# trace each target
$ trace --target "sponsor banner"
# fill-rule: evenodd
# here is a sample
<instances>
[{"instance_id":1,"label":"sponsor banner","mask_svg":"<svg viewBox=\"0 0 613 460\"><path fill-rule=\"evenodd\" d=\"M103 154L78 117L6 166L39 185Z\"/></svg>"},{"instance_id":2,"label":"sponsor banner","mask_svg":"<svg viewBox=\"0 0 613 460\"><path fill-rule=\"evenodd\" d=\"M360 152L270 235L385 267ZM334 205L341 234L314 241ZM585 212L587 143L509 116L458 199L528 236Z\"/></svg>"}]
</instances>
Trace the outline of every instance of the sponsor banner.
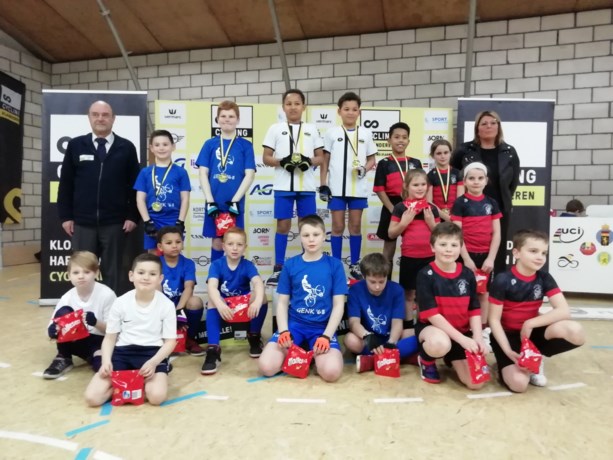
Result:
<instances>
[{"instance_id":1,"label":"sponsor banner","mask_svg":"<svg viewBox=\"0 0 613 460\"><path fill-rule=\"evenodd\" d=\"M613 230L613 218L601 217L583 217L579 218L559 217L551 217L550 222L549 271L563 291L585 293L613 294L613 284L609 280L613 279L613 243L610 238Z\"/></svg>"},{"instance_id":2,"label":"sponsor banner","mask_svg":"<svg viewBox=\"0 0 613 460\"><path fill-rule=\"evenodd\" d=\"M20 209L22 192L21 187L23 152L23 135L24 129L23 124L26 86L21 82L0 71L0 224L13 224L21 222L22 218Z\"/></svg>"},{"instance_id":3,"label":"sponsor banner","mask_svg":"<svg viewBox=\"0 0 613 460\"><path fill-rule=\"evenodd\" d=\"M513 198L513 211L509 218L508 240L501 242L507 249L507 265L512 264L512 237L516 231L525 228L532 228L549 233L553 128L554 100L491 99L471 99L459 98L458 106L457 139L461 142L471 141L474 136L474 126L476 115L483 110L490 110L499 113L504 134L504 140L515 148L519 156L521 169L518 187Z\"/></svg>"},{"instance_id":4,"label":"sponsor banner","mask_svg":"<svg viewBox=\"0 0 613 460\"><path fill-rule=\"evenodd\" d=\"M205 281L208 270L211 240L195 236L201 235L204 216L204 197L199 184L198 173L195 163L202 146L207 139L219 132L219 127L215 121L217 110L217 103L194 101L156 101L156 128L169 130L180 144L173 156L174 161L188 171L192 187L190 201L191 207L186 224L185 254L196 261L198 278L197 293L205 292ZM274 168L265 166L262 159L262 143L269 126L286 118L279 104L249 104L240 106L239 135L245 137L254 144L257 168L256 178L247 191L245 217L245 225L248 237L247 258L253 261L264 279L271 275L274 262L274 242L276 227L273 210L274 200ZM452 138L451 109L402 108L363 108L360 123L372 130L379 152L378 159L391 153L387 142L390 126L399 121L406 122L411 128L411 143L407 151L407 155L420 159L426 166L430 143L437 137ZM375 235L381 213L381 202L373 192L369 198L369 208L363 215L363 240L362 253L381 251L383 243ZM340 123L336 106L308 106L302 120L315 124L321 136L325 135L326 130ZM297 230L297 224L294 220L288 239L287 258L299 254L302 250ZM317 213L323 218L328 230L331 226L331 217L325 203L317 200ZM343 252L346 257L349 253L348 237L343 240ZM368 172L367 179L372 190L374 170ZM325 251L330 252L329 243L325 244ZM395 263L396 277L399 268Z\"/></svg>"},{"instance_id":5,"label":"sponsor banner","mask_svg":"<svg viewBox=\"0 0 613 460\"><path fill-rule=\"evenodd\" d=\"M90 105L97 100L105 100L112 106L116 117L113 129L117 134L132 141L139 153L141 164L145 164L147 148L146 131L147 102L145 92L64 91L50 90L43 90L42 145L42 186L41 274L41 299L45 299L45 303L52 303L72 287L66 275L67 264L72 248L70 238L63 230L57 214L57 193L61 171L61 166L68 142L74 137L86 134L91 132L87 114ZM124 290L129 289L127 275L132 259L142 251L142 239L139 232L133 232L128 238L124 260L124 271L126 275Z\"/></svg>"}]
</instances>

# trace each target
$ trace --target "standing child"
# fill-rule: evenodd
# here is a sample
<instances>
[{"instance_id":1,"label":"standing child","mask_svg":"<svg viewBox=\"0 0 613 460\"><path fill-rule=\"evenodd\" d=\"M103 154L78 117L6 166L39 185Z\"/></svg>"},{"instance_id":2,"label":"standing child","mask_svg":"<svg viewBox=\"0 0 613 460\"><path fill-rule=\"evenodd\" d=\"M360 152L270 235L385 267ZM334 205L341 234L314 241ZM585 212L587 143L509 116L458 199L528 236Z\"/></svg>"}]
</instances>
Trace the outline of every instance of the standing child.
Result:
<instances>
[{"instance_id":1,"label":"standing child","mask_svg":"<svg viewBox=\"0 0 613 460\"><path fill-rule=\"evenodd\" d=\"M427 203L421 211L420 204L425 202L428 185L426 172L421 169L415 169L408 172L404 177L402 197L405 201L399 203L394 207L388 232L391 239L402 235L400 267L400 274L399 281L405 291L405 309L406 327L412 327L417 273L432 261L434 256L430 241L431 231L439 220L438 210L434 205Z\"/></svg>"},{"instance_id":2,"label":"standing child","mask_svg":"<svg viewBox=\"0 0 613 460\"><path fill-rule=\"evenodd\" d=\"M411 331L406 331L406 336L403 335L403 320L405 319L404 292L400 284L387 280L390 269L387 259L381 253L372 253L365 256L360 263L361 271L365 279L351 286L349 290L348 301L349 332L345 335L344 342L347 349L358 355L356 359L356 368L359 373L374 369L374 354L382 354L385 348L398 348L401 359L409 357L417 351L417 340Z\"/></svg>"},{"instance_id":3,"label":"standing child","mask_svg":"<svg viewBox=\"0 0 613 460\"><path fill-rule=\"evenodd\" d=\"M72 254L68 264L68 277L74 287L61 297L54 311L48 327L48 334L51 339L57 339L59 329L53 319L58 318L79 309L83 310L90 335L85 338L71 342L57 343L57 354L50 365L43 373L44 379L56 379L72 369L73 365L72 356L76 355L88 362L96 373L101 366L101 354L100 349L106 328L106 322L110 308L116 297L115 293L108 287L95 281L99 271L99 263L96 255L87 251L77 251Z\"/></svg>"},{"instance_id":4,"label":"standing child","mask_svg":"<svg viewBox=\"0 0 613 460\"><path fill-rule=\"evenodd\" d=\"M306 346L314 351L314 359L318 374L324 381L333 382L340 378L343 368L343 359L336 336L336 331L343 316L347 281L342 264L338 259L323 254L323 246L326 234L323 220L318 215L310 215L300 220L299 225L300 237L304 250L303 254L290 258L283 268L277 290L279 295L277 307L277 319L278 329L264 349L259 361L260 372L266 376L272 376L280 372L288 348L294 343L299 346Z\"/></svg>"},{"instance_id":5,"label":"standing child","mask_svg":"<svg viewBox=\"0 0 613 460\"><path fill-rule=\"evenodd\" d=\"M439 383L441 379L434 359L442 357L447 364L453 367L462 383L469 389L480 389L483 383L473 384L470 375L465 354L465 350L475 353L484 353L485 347L482 337L479 303L476 293L476 284L475 277L469 269L456 261L463 243L461 228L450 222L444 222L437 225L432 232L430 240L436 259L419 272L417 279L417 293L418 321L415 328L420 345L420 351L418 360L422 379L429 383Z\"/></svg>"},{"instance_id":6,"label":"standing child","mask_svg":"<svg viewBox=\"0 0 613 460\"><path fill-rule=\"evenodd\" d=\"M199 179L206 201L206 214L204 220L203 235L208 238L212 238L211 255L212 262L223 256L222 239L218 235L215 221L219 212L228 212L236 218L235 225L240 228L244 228L245 195L254 179L256 167L253 146L248 140L237 136L236 129L239 123L240 114L238 105L231 101L223 101L218 105L216 121L220 125L221 133L205 142L199 154L196 164L199 168Z\"/></svg>"},{"instance_id":7,"label":"standing child","mask_svg":"<svg viewBox=\"0 0 613 460\"><path fill-rule=\"evenodd\" d=\"M194 288L197 283L196 278L196 270L194 261L182 255L183 245L182 232L180 228L172 226L165 226L158 231L158 249L161 253L162 273L164 277L161 287L164 294L174 303L178 318L184 328L187 321L186 351L193 356L202 356L205 352L203 348L199 346L196 340L198 331L198 327L203 315L203 303L202 299L194 295Z\"/></svg>"},{"instance_id":8,"label":"standing child","mask_svg":"<svg viewBox=\"0 0 613 460\"><path fill-rule=\"evenodd\" d=\"M259 357L262 353L261 330L268 310L264 295L264 284L254 264L250 261L244 258L246 247L246 232L242 229L233 226L224 234L223 241L224 256L213 263L210 268L207 282L209 299L206 322L208 341L207 355L203 364L201 374L208 375L216 373L221 359L220 336L221 320L232 320L233 312L224 300L229 297L251 294L247 315L250 319L249 330L247 337L250 348L249 355L253 358Z\"/></svg>"},{"instance_id":9,"label":"standing child","mask_svg":"<svg viewBox=\"0 0 613 460\"><path fill-rule=\"evenodd\" d=\"M451 213L451 221L463 229L464 243L461 252L463 262L466 267L475 272L479 269L488 276L488 286L501 239L500 219L502 215L496 201L483 193L487 180L487 167L478 161L467 165L464 169L464 183L466 187L466 192L454 202ZM485 327L488 316L488 293L478 294L481 306L481 317L484 330L484 338L489 348L489 341L490 329Z\"/></svg>"},{"instance_id":10,"label":"standing child","mask_svg":"<svg viewBox=\"0 0 613 460\"><path fill-rule=\"evenodd\" d=\"M88 405L93 407L103 405L112 395L111 375L113 371L124 370L138 370L145 380L144 392L146 397L152 405L160 405L167 398L169 364L167 358L176 346L176 315L173 303L158 290L163 279L161 262L158 256L146 253L135 257L129 277L135 288L117 299L111 308L108 319L106 334L102 344L102 365L90 382L85 392L85 398Z\"/></svg>"},{"instance_id":11,"label":"standing child","mask_svg":"<svg viewBox=\"0 0 613 460\"><path fill-rule=\"evenodd\" d=\"M338 103L338 112L343 125L334 127L326 131L324 142L325 161L320 169L320 198L328 203L332 216L331 248L333 256L340 260L342 256L343 233L345 229L346 209L349 215L348 219L350 250L350 276L358 280L363 279L358 265L362 242L361 224L363 210L368 207L367 200L368 194L366 173L374 167L377 150L370 130L356 124L360 114L361 98L353 92L347 92L340 97Z\"/></svg>"},{"instance_id":12,"label":"standing child","mask_svg":"<svg viewBox=\"0 0 613 460\"><path fill-rule=\"evenodd\" d=\"M149 149L155 157L155 163L141 170L134 185L136 192L137 207L145 225L144 248L154 253L157 243L156 232L163 226L173 225L179 227L182 235L185 228L184 223L189 206L189 196L191 187L188 175L185 169L173 163L171 156L175 148L174 141L171 133L165 130L156 130L151 133L149 143Z\"/></svg>"},{"instance_id":13,"label":"standing child","mask_svg":"<svg viewBox=\"0 0 613 460\"><path fill-rule=\"evenodd\" d=\"M489 320L493 335L492 346L503 382L512 392L525 392L529 383L538 386L546 386L547 380L543 371L543 360L538 374L531 374L517 365L522 338L528 337L543 355L548 357L571 350L584 344L585 339L583 330L579 323L570 320L570 311L566 299L551 275L541 269L546 262L549 236L544 233L530 230L523 230L515 234L513 240L513 255L517 263L509 270L496 276L492 285L489 299L490 303ZM540 316L539 311L544 296L548 296L552 310Z\"/></svg>"},{"instance_id":14,"label":"standing child","mask_svg":"<svg viewBox=\"0 0 613 460\"><path fill-rule=\"evenodd\" d=\"M282 105L287 121L274 124L268 130L263 142L263 160L264 164L275 168L274 189L274 216L277 221L275 240L275 262L272 275L267 280L267 285L277 285L285 259L288 237L295 205L298 218L316 213L316 186L314 168L323 163L323 143L314 124L302 122L302 115L306 107L304 93L298 89L290 89L283 94Z\"/></svg>"},{"instance_id":15,"label":"standing child","mask_svg":"<svg viewBox=\"0 0 613 460\"><path fill-rule=\"evenodd\" d=\"M390 128L388 142L392 150L392 154L378 162L375 175L373 191L376 192L383 205L376 235L384 241L383 254L393 268L393 260L396 248L396 239L389 238L388 231L394 206L402 201L402 192L405 175L412 169L422 169L422 165L419 160L406 156L406 150L409 144L410 128L405 122L394 123ZM391 269L389 275L391 280Z\"/></svg>"},{"instance_id":16,"label":"standing child","mask_svg":"<svg viewBox=\"0 0 613 460\"><path fill-rule=\"evenodd\" d=\"M427 196L428 200L437 206L441 219L445 221L449 221L451 208L454 203L456 198L464 194L464 186L462 180L460 171L450 166L450 160L452 147L449 141L443 139L434 141L431 145L430 151L430 155L435 162L434 169L428 172L429 185Z\"/></svg>"}]
</instances>

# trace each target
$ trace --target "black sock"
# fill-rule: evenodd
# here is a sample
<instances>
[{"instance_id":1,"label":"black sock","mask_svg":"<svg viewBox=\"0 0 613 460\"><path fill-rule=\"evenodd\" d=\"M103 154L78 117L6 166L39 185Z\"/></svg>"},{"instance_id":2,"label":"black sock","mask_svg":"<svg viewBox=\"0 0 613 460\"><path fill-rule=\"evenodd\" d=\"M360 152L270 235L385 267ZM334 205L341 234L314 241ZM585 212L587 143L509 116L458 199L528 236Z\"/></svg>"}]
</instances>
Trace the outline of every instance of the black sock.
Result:
<instances>
[{"instance_id":1,"label":"black sock","mask_svg":"<svg viewBox=\"0 0 613 460\"><path fill-rule=\"evenodd\" d=\"M554 339L547 340L544 346L541 346L542 349L540 350L543 355L548 357L562 353L579 347L579 345L576 345L570 342L565 339L557 338L552 338Z\"/></svg>"}]
</instances>

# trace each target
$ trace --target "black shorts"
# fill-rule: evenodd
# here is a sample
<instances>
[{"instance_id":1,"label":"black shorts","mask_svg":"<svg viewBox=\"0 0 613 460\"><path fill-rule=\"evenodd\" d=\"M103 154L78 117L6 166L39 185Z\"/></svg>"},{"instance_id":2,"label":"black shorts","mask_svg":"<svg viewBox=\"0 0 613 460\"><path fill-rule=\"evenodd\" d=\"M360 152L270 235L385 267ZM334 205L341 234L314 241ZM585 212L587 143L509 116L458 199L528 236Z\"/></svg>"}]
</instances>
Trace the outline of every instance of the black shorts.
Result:
<instances>
[{"instance_id":1,"label":"black shorts","mask_svg":"<svg viewBox=\"0 0 613 460\"><path fill-rule=\"evenodd\" d=\"M129 345L125 346L115 347L112 357L113 370L137 370L141 368L145 362L152 358L158 351L161 347L153 346L148 346ZM165 359L156 367L155 372L169 373L169 364L168 359Z\"/></svg>"},{"instance_id":2,"label":"black shorts","mask_svg":"<svg viewBox=\"0 0 613 460\"><path fill-rule=\"evenodd\" d=\"M434 260L434 257L420 258L416 258L401 256L400 261L400 265L399 284L406 290L416 290L416 280L418 272L424 267Z\"/></svg>"},{"instance_id":3,"label":"black shorts","mask_svg":"<svg viewBox=\"0 0 613 460\"><path fill-rule=\"evenodd\" d=\"M483 265L489 254L490 253L475 253L469 252L469 256L473 261L478 269L481 269ZM491 285L492 279L491 273L490 275L487 282L487 286L488 292Z\"/></svg>"},{"instance_id":4,"label":"black shorts","mask_svg":"<svg viewBox=\"0 0 613 460\"><path fill-rule=\"evenodd\" d=\"M92 365L93 356L95 352L101 349L101 346L104 336L95 334L90 334L90 335L82 339L70 342L57 343L57 349L59 354L68 358L72 356L77 356Z\"/></svg>"},{"instance_id":5,"label":"black shorts","mask_svg":"<svg viewBox=\"0 0 613 460\"><path fill-rule=\"evenodd\" d=\"M459 343L451 339L451 350L441 358L446 362L449 362L466 359L465 350ZM419 338L419 336L424 329L431 324L426 324L418 322L415 329L416 336L418 337L419 349L422 350L422 342ZM462 334L467 337L472 338L472 331L468 331Z\"/></svg>"},{"instance_id":6,"label":"black shorts","mask_svg":"<svg viewBox=\"0 0 613 460\"><path fill-rule=\"evenodd\" d=\"M532 330L530 337L530 339L543 355L548 356L548 340L545 339L545 331L548 326L542 326ZM491 336L491 345L498 365L498 369L501 370L505 367L513 364L513 361L505 354L496 340L493 334ZM510 346L513 351L519 353L521 348L521 342L520 331L505 331Z\"/></svg>"},{"instance_id":7,"label":"black shorts","mask_svg":"<svg viewBox=\"0 0 613 460\"><path fill-rule=\"evenodd\" d=\"M388 233L392 215L390 211L383 205L382 207L379 224L377 229L376 234L379 238L385 241L396 241L398 238L390 238ZM402 201L402 198L398 196L388 196L391 202L394 206Z\"/></svg>"}]
</instances>

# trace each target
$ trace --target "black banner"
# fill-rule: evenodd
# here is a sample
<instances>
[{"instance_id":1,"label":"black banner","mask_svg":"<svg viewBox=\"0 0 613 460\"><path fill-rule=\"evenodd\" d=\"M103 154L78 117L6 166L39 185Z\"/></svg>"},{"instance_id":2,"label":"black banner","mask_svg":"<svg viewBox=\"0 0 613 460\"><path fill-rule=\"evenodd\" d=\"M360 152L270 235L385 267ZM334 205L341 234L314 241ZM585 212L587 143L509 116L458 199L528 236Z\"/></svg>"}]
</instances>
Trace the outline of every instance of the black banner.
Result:
<instances>
[{"instance_id":1,"label":"black banner","mask_svg":"<svg viewBox=\"0 0 613 460\"><path fill-rule=\"evenodd\" d=\"M500 242L506 246L507 266L513 265L512 248L512 237L517 230L529 228L549 233L552 153L554 111L555 100L496 99L469 99L459 98L458 103L458 112L456 144L467 142L474 139L474 122L478 113L485 110L496 112L500 117L505 142L513 146L519 155L521 171L519 185L513 197L513 210L509 217L508 241Z\"/></svg>"},{"instance_id":2,"label":"black banner","mask_svg":"<svg viewBox=\"0 0 613 460\"><path fill-rule=\"evenodd\" d=\"M26 85L4 73L0 72L0 223L7 224L21 223L21 187L23 152L23 120Z\"/></svg>"},{"instance_id":3,"label":"black banner","mask_svg":"<svg viewBox=\"0 0 613 460\"><path fill-rule=\"evenodd\" d=\"M40 305L53 304L72 286L67 277L66 268L71 250L71 239L64 231L59 220L57 210L57 194L63 158L68 142L74 137L90 133L91 129L87 115L90 106L94 101L103 100L111 105L116 116L113 131L132 142L136 147L141 165L145 165L147 156L146 124L147 108L147 92L62 91L43 90L42 147L42 193L41 268ZM142 235L135 231L129 235L124 256L125 273L134 256L142 252ZM130 285L126 277L122 291L128 290Z\"/></svg>"}]
</instances>

